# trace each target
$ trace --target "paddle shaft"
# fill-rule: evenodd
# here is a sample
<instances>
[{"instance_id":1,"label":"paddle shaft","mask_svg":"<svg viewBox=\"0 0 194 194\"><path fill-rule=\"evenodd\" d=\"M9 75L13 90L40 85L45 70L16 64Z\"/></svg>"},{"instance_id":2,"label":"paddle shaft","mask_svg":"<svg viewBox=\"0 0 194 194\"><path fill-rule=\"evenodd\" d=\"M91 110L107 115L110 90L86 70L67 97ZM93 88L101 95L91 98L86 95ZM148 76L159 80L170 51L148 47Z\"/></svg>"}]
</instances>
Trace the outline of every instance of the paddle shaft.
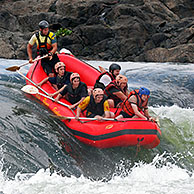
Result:
<instances>
[{"instance_id":1,"label":"paddle shaft","mask_svg":"<svg viewBox=\"0 0 194 194\"><path fill-rule=\"evenodd\" d=\"M45 95L41 93L37 92L37 94L41 95L53 101L55 101L55 99L49 96L48 97L48 93L39 86L34 82L27 77L19 71L17 70L18 73L27 80L39 89L46 94L46 95ZM56 101L57 103L69 108L69 105L66 104L60 101ZM74 111L71 109L70 109L74 115L75 115Z\"/></svg>"},{"instance_id":2,"label":"paddle shaft","mask_svg":"<svg viewBox=\"0 0 194 194\"><path fill-rule=\"evenodd\" d=\"M45 97L53 101L55 101L55 99L49 96L38 92L37 94ZM62 105L66 107L69 107L69 105L65 104L64 103L60 101L56 101L57 103Z\"/></svg>"},{"instance_id":3,"label":"paddle shaft","mask_svg":"<svg viewBox=\"0 0 194 194\"><path fill-rule=\"evenodd\" d=\"M40 57L33 60L32 62L34 63L34 62L42 59L47 57L47 55ZM17 67L19 67L19 68L24 66L28 64L29 64L29 60L28 62L24 63Z\"/></svg>"},{"instance_id":4,"label":"paddle shaft","mask_svg":"<svg viewBox=\"0 0 194 194\"><path fill-rule=\"evenodd\" d=\"M89 118L83 117L79 117L80 120L99 120L96 118ZM70 117L62 116L58 116L61 117L63 120L63 118L66 119L77 119L74 117ZM109 118L102 118L102 120L111 121L115 121L115 119Z\"/></svg>"}]
</instances>

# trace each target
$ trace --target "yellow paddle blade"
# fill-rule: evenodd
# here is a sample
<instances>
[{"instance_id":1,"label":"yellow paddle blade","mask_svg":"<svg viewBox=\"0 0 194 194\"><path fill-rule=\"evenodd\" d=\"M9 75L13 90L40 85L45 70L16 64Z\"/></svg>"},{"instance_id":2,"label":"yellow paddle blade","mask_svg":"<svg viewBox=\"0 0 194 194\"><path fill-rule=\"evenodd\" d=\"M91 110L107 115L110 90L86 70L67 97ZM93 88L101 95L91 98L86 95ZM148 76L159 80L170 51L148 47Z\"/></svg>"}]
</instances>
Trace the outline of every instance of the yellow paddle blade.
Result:
<instances>
[{"instance_id":1,"label":"yellow paddle blade","mask_svg":"<svg viewBox=\"0 0 194 194\"><path fill-rule=\"evenodd\" d=\"M38 89L35 87L31 85L25 85L25 86L21 88L22 91L29 94L37 94L38 93Z\"/></svg>"}]
</instances>

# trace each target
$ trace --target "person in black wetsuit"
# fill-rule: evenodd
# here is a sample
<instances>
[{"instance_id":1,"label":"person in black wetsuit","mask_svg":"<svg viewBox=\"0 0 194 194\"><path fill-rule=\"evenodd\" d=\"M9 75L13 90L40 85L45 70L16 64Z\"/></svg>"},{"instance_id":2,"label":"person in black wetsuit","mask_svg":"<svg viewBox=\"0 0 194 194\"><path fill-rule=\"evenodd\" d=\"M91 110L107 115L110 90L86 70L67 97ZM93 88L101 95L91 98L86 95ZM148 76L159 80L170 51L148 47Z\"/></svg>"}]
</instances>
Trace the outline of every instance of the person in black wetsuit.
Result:
<instances>
[{"instance_id":1,"label":"person in black wetsuit","mask_svg":"<svg viewBox=\"0 0 194 194\"><path fill-rule=\"evenodd\" d=\"M77 73L72 73L70 77L70 83L65 86L63 90L59 93L55 100L57 101L62 97L63 97L71 103L70 108L73 109L80 103L88 96L87 85L84 83L80 81L80 75Z\"/></svg>"},{"instance_id":2,"label":"person in black wetsuit","mask_svg":"<svg viewBox=\"0 0 194 194\"><path fill-rule=\"evenodd\" d=\"M70 77L72 73L70 72L65 71L66 68L64 63L62 62L57 62L59 63L55 64L56 77L47 77L41 81L41 82L36 85L41 86L46 82L49 81L57 91L55 93L51 94L48 95L52 97L54 96L61 92L68 83L70 83Z\"/></svg>"}]
</instances>

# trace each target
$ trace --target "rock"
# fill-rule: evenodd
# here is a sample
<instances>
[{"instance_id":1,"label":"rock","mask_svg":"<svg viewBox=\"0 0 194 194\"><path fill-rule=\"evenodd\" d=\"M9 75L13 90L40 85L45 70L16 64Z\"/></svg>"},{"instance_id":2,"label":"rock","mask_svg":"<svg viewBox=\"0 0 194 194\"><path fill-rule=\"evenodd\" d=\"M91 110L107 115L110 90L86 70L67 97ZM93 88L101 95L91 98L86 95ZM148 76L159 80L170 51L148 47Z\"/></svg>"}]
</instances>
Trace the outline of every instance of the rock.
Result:
<instances>
[{"instance_id":1,"label":"rock","mask_svg":"<svg viewBox=\"0 0 194 194\"><path fill-rule=\"evenodd\" d=\"M194 61L194 55L193 57L194 47L194 43L190 43L192 44L188 44L175 47L168 49L164 48L160 48L152 49L146 52L141 56L136 60L142 61L151 62L170 62L168 61L174 62L189 63L190 61Z\"/></svg>"},{"instance_id":2,"label":"rock","mask_svg":"<svg viewBox=\"0 0 194 194\"><path fill-rule=\"evenodd\" d=\"M14 51L13 47L9 44L7 44L1 37L0 40L1 44L0 51L0 57L3 58L14 58Z\"/></svg>"},{"instance_id":3,"label":"rock","mask_svg":"<svg viewBox=\"0 0 194 194\"><path fill-rule=\"evenodd\" d=\"M60 27L69 29L74 32L69 36L58 38L58 50L64 47L70 50L76 56L80 58L94 60L134 61L175 62L194 62L192 54L194 41L194 2L189 0L166 0L162 1L158 0L65 0L50 0L46 1L42 0L28 0L24 1L20 0L10 0L8 1L2 0L0 10L0 37L2 44L0 57L27 59L26 46L28 41L34 32L38 30L38 23L45 18L51 25L51 30L57 31Z\"/></svg>"}]
</instances>

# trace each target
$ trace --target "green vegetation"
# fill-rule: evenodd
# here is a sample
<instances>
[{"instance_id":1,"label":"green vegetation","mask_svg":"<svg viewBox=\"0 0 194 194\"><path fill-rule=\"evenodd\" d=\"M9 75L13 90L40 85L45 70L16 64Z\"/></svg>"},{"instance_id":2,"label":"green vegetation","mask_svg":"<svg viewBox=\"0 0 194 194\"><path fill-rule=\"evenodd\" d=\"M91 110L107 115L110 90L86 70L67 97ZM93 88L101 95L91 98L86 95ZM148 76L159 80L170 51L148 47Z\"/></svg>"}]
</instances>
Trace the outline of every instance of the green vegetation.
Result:
<instances>
[{"instance_id":1,"label":"green vegetation","mask_svg":"<svg viewBox=\"0 0 194 194\"><path fill-rule=\"evenodd\" d=\"M69 35L73 32L72 31L65 28L60 28L60 29L55 32L57 33L55 33L57 38L63 36L61 37L68 35Z\"/></svg>"}]
</instances>

